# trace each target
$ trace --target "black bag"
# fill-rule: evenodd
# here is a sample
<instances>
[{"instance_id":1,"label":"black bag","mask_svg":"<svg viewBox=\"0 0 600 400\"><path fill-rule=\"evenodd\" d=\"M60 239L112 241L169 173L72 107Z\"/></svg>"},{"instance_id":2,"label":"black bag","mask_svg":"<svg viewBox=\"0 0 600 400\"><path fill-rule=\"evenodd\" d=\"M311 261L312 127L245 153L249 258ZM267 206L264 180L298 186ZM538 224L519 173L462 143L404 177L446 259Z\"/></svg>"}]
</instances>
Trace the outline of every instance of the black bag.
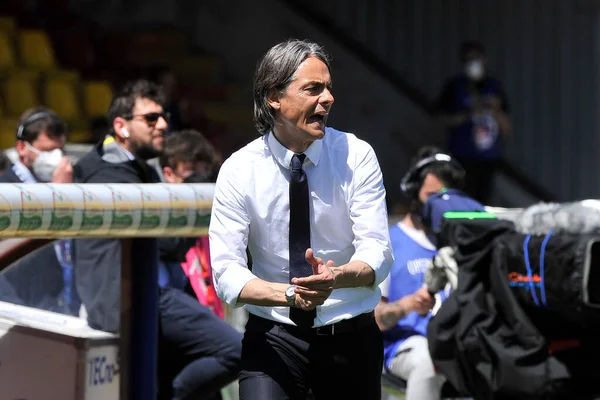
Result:
<instances>
[{"instance_id":1,"label":"black bag","mask_svg":"<svg viewBox=\"0 0 600 400\"><path fill-rule=\"evenodd\" d=\"M459 266L458 286L428 325L429 348L434 364L459 391L468 393L476 399L591 399L598 390L597 383L600 379L600 346L597 339L598 314L595 310L583 307L580 280L581 269L575 261L581 256L582 238L554 237L529 237L516 233L511 222L488 220L452 220L444 222L439 240L441 246L452 245L456 250L455 258ZM545 240L545 307L538 307L528 286L512 286L508 275L515 272L529 277L524 255L527 247L532 278L535 273L540 274L540 252ZM541 294L538 289L536 295L540 303Z\"/></svg>"},{"instance_id":2,"label":"black bag","mask_svg":"<svg viewBox=\"0 0 600 400\"><path fill-rule=\"evenodd\" d=\"M544 236L535 236L509 232L497 240L493 250L494 265L506 272L507 284L515 298L536 327L548 339L570 338L585 335L600 334L600 308L589 305L591 293L592 301L598 294L597 276L589 271L600 270L600 259L596 256L598 237L591 235L554 235L550 233Z\"/></svg>"}]
</instances>

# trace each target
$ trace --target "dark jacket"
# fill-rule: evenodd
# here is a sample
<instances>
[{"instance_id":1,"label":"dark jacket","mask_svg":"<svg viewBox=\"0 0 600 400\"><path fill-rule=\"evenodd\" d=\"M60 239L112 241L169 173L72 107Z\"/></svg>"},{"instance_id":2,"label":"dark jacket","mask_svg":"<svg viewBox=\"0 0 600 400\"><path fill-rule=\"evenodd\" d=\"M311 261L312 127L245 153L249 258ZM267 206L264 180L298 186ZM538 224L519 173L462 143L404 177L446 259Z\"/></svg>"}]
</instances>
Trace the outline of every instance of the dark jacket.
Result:
<instances>
[{"instance_id":1,"label":"dark jacket","mask_svg":"<svg viewBox=\"0 0 600 400\"><path fill-rule=\"evenodd\" d=\"M65 285L62 268L57 258L53 242L21 258L0 274L0 300L11 303L59 313L74 314L74 309L69 310L61 298ZM24 183L22 179L16 174L12 165L0 175L0 183ZM78 302L74 302L73 306L79 306Z\"/></svg>"},{"instance_id":2,"label":"dark jacket","mask_svg":"<svg viewBox=\"0 0 600 400\"><path fill-rule=\"evenodd\" d=\"M16 174L13 169L11 164L11 167L7 168L0 176L0 183L22 183L22 181Z\"/></svg>"},{"instance_id":3,"label":"dark jacket","mask_svg":"<svg viewBox=\"0 0 600 400\"><path fill-rule=\"evenodd\" d=\"M93 328L111 332L118 332L120 320L121 268L121 243L119 239L99 238L92 239L76 239L74 246L74 264L77 272L76 277L77 288L88 315L88 324ZM114 141L106 140L97 145L74 166L74 180L79 183L151 183L160 181L154 169L141 160L130 160L127 155Z\"/></svg>"}]
</instances>

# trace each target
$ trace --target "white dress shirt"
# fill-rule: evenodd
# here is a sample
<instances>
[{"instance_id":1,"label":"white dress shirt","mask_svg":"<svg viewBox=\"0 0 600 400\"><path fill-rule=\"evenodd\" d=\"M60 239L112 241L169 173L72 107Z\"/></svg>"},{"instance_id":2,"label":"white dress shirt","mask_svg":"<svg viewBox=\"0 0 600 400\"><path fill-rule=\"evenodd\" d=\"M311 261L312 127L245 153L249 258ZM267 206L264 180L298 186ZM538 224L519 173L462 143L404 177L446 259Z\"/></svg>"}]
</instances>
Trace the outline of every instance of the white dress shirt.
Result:
<instances>
[{"instance_id":1,"label":"white dress shirt","mask_svg":"<svg viewBox=\"0 0 600 400\"><path fill-rule=\"evenodd\" d=\"M354 260L366 262L375 272L375 283L370 287L335 289L323 305L317 308L315 327L331 324L373 310L382 296L378 285L387 277L393 258L389 236L385 194L380 167L372 147L352 134L327 128L323 139L313 142L305 152L304 169L307 175L311 201L310 206L311 246L315 254L325 261L332 260L337 267ZM259 278L270 282L289 283L289 184L293 152L284 147L271 133L258 138L229 157L221 167L216 186L209 232L211 260L216 288L219 297L233 307L239 307L238 298L244 286L252 279ZM289 317L289 307L269 307L246 305L249 312L261 317L293 325ZM251 271L247 267L246 247L250 252L253 263Z\"/></svg>"}]
</instances>

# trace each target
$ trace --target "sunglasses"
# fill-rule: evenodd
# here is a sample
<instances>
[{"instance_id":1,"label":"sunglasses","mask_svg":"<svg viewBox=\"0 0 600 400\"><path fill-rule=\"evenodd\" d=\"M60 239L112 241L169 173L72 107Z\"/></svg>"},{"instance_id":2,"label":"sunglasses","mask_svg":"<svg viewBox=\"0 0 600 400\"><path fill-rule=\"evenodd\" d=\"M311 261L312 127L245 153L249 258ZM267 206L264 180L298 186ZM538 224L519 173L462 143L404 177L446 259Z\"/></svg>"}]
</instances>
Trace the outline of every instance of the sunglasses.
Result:
<instances>
[{"instance_id":1,"label":"sunglasses","mask_svg":"<svg viewBox=\"0 0 600 400\"><path fill-rule=\"evenodd\" d=\"M161 117L168 123L170 119L171 114L168 112L161 112L163 113L156 112L153 112L144 114L137 115L133 115L131 119L142 118L149 125L155 125Z\"/></svg>"}]
</instances>

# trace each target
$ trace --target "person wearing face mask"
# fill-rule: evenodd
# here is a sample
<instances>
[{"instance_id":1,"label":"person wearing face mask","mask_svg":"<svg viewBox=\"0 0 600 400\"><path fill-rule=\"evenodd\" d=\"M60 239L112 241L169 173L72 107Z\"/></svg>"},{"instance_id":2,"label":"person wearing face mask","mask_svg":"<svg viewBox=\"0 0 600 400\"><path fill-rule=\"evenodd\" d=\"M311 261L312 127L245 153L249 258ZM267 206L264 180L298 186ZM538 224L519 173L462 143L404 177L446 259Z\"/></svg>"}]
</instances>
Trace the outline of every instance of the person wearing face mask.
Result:
<instances>
[{"instance_id":1,"label":"person wearing face mask","mask_svg":"<svg viewBox=\"0 0 600 400\"><path fill-rule=\"evenodd\" d=\"M53 111L43 107L38 107L26 111L20 118L16 136L16 142L15 147L19 158L0 176L0 182L9 183L34 183L41 182L64 183L71 183L73 171L71 163L63 153L66 141L67 127L63 120Z\"/></svg>"},{"instance_id":2,"label":"person wearing face mask","mask_svg":"<svg viewBox=\"0 0 600 400\"><path fill-rule=\"evenodd\" d=\"M465 191L480 202L487 203L491 200L496 164L501 155L501 137L512 133L512 127L508 112L508 101L501 82L489 75L485 51L481 43L469 40L461 45L460 56L463 67L463 72L446 83L440 95L435 108L440 120L447 130L448 150L463 166L467 172L467 178Z\"/></svg>"},{"instance_id":3,"label":"person wearing face mask","mask_svg":"<svg viewBox=\"0 0 600 400\"><path fill-rule=\"evenodd\" d=\"M44 107L35 107L24 112L20 118L16 134L16 141L15 146L18 157L0 176L0 183L72 183L73 168L69 160L64 154L63 150L66 142L67 127L64 121L53 111ZM53 249L49 247L41 249L35 256L44 259L44 270L38 269L36 273L45 275L45 288L39 291L31 286L27 292L20 290L21 298L18 303L51 311L63 313L70 315L78 315L80 303L73 281L73 269L71 259L71 239L55 240Z\"/></svg>"},{"instance_id":4,"label":"person wearing face mask","mask_svg":"<svg viewBox=\"0 0 600 400\"><path fill-rule=\"evenodd\" d=\"M220 389L235 379L237 375L241 348L241 335L190 296L179 289L160 285L157 280L158 302L158 400L216 399L220 398ZM160 181L157 170L146 162L161 155L165 148L165 133L168 127L169 116L164 110L165 99L160 86L147 80L139 80L127 84L112 100L108 114L110 133L74 166L74 175L77 181L83 183L127 183L131 184L156 183ZM112 238L75 239L74 250L74 264L77 271L77 288L86 311L88 323L92 328L119 333L121 312L121 240ZM135 271L131 279L136 279Z\"/></svg>"}]
</instances>

